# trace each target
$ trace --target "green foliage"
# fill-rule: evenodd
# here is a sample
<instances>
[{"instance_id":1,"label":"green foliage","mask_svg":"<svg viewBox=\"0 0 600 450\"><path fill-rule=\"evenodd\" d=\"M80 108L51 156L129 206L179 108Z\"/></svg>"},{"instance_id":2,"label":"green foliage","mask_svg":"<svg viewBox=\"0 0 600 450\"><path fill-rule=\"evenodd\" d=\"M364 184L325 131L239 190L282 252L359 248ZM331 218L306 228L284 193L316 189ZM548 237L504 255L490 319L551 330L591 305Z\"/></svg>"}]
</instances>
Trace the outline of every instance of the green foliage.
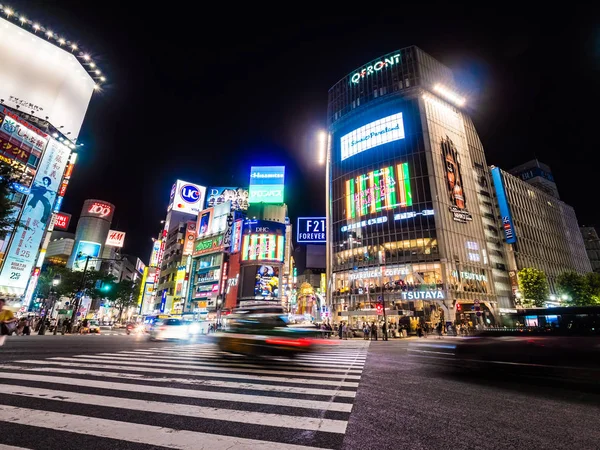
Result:
<instances>
[{"instance_id":1,"label":"green foliage","mask_svg":"<svg viewBox=\"0 0 600 450\"><path fill-rule=\"evenodd\" d=\"M141 284L139 280L134 283L128 280L121 280L116 287L116 298L114 306L119 309L118 321L121 320L124 309L137 305Z\"/></svg>"},{"instance_id":2,"label":"green foliage","mask_svg":"<svg viewBox=\"0 0 600 450\"><path fill-rule=\"evenodd\" d=\"M13 206L9 198L12 191L11 184L15 181L19 179L19 176L13 167L3 162L0 162L0 239L2 239L13 229L17 222L17 217L12 214Z\"/></svg>"},{"instance_id":3,"label":"green foliage","mask_svg":"<svg viewBox=\"0 0 600 450\"><path fill-rule=\"evenodd\" d=\"M543 271L533 268L523 268L518 273L518 279L519 289L523 296L523 302L525 306L532 306L542 307L549 296L549 288L547 278Z\"/></svg>"},{"instance_id":4,"label":"green foliage","mask_svg":"<svg viewBox=\"0 0 600 450\"><path fill-rule=\"evenodd\" d=\"M585 275L581 275L572 271L568 271L559 275L557 279L557 286L559 295L568 297L564 300L568 305L577 306L590 306L596 304L597 299L600 292L600 283L597 274L590 273Z\"/></svg>"}]
</instances>

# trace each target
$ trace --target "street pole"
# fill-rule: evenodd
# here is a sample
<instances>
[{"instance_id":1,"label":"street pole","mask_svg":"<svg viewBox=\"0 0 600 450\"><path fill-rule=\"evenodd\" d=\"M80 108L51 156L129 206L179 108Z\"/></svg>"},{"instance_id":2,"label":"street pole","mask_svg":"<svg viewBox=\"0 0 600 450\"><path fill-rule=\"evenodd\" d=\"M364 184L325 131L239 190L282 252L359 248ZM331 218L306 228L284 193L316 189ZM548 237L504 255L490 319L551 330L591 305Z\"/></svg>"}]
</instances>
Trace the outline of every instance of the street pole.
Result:
<instances>
[{"instance_id":1,"label":"street pole","mask_svg":"<svg viewBox=\"0 0 600 450\"><path fill-rule=\"evenodd\" d=\"M85 288L85 279L89 261L92 257L90 255L86 255L86 260L80 283L79 289L75 296L73 305L72 314L71 320L69 326L69 333L72 333L74 323L76 319L76 315L79 308L79 300L82 295Z\"/></svg>"}]
</instances>

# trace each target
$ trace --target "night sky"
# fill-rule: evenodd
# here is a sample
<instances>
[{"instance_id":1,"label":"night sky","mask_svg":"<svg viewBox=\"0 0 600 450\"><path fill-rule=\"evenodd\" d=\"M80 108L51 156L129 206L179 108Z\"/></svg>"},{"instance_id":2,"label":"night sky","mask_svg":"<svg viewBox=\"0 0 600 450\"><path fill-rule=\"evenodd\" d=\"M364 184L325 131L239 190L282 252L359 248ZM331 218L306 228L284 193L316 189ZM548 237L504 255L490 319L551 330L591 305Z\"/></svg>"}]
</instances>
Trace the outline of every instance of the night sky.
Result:
<instances>
[{"instance_id":1,"label":"night sky","mask_svg":"<svg viewBox=\"0 0 600 450\"><path fill-rule=\"evenodd\" d=\"M535 157L551 166L562 200L574 206L581 225L600 225L598 169L589 159L599 150L597 105L600 99L600 23L593 23L593 14L577 16L563 8L552 17L548 11L528 12L508 10L423 6L394 8L372 5L353 15L348 5L339 8L337 16L309 9L278 14L272 10L233 10L233 5L222 10L189 9L183 4L158 3L156 8L123 6L126 2L2 2L74 41L91 54L109 80L102 92L93 95L80 137L84 145L61 210L77 217L86 198L108 200L117 206L112 228L127 232L124 251L147 260L151 249L151 237L157 234L164 219L171 185L177 178L207 186L247 186L250 165L286 165L286 200L292 220L299 215L324 215L324 168L317 165L315 133L326 126L327 90L350 71L379 56L410 45L417 45L453 70L486 151L488 163L508 169Z\"/></svg>"}]
</instances>

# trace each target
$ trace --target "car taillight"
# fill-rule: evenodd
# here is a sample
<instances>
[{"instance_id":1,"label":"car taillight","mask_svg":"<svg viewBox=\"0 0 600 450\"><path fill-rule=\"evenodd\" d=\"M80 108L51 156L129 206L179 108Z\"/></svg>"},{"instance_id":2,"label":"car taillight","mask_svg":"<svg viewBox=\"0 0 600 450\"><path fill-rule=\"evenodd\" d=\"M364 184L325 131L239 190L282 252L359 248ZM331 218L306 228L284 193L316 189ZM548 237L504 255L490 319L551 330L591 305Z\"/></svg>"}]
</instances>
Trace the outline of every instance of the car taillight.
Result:
<instances>
[{"instance_id":1,"label":"car taillight","mask_svg":"<svg viewBox=\"0 0 600 450\"><path fill-rule=\"evenodd\" d=\"M304 347L312 345L312 340L303 338L297 339L278 339L272 338L274 339L266 339L265 342L271 345L283 345L299 347Z\"/></svg>"},{"instance_id":2,"label":"car taillight","mask_svg":"<svg viewBox=\"0 0 600 450\"><path fill-rule=\"evenodd\" d=\"M164 331L167 329L165 326L161 326L160 328L159 326L159 330Z\"/></svg>"}]
</instances>

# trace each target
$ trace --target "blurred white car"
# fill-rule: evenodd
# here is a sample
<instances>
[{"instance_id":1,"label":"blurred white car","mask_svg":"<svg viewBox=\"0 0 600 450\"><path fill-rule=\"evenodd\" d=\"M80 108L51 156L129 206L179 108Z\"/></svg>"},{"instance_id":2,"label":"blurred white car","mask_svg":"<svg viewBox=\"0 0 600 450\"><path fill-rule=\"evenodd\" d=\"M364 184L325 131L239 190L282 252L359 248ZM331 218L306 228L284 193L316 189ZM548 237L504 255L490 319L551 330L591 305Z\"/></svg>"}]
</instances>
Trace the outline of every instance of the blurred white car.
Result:
<instances>
[{"instance_id":1,"label":"blurred white car","mask_svg":"<svg viewBox=\"0 0 600 450\"><path fill-rule=\"evenodd\" d=\"M169 318L170 319L165 319L157 320L151 328L150 331L150 340L189 340L192 335L190 328L189 323L182 320Z\"/></svg>"}]
</instances>

